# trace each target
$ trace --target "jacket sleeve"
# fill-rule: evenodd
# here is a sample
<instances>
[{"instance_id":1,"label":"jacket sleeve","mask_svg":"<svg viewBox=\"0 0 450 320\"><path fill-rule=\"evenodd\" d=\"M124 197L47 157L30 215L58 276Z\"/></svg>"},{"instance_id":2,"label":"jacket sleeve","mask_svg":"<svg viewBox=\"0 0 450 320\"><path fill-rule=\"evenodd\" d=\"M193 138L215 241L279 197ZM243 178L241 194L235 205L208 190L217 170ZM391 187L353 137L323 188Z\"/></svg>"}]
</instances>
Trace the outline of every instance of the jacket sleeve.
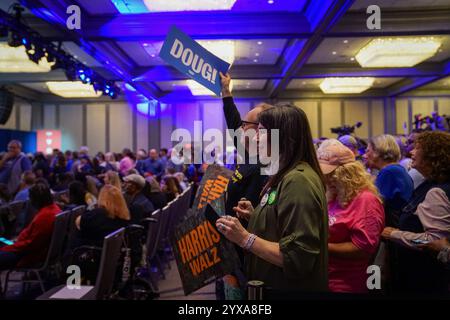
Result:
<instances>
[{"instance_id":1,"label":"jacket sleeve","mask_svg":"<svg viewBox=\"0 0 450 320\"><path fill-rule=\"evenodd\" d=\"M277 199L278 207L278 230L280 230L281 238L279 242L281 252L283 256L283 269L288 278L303 278L312 272L318 261L320 255L321 245L326 239L328 226L324 225L327 220L327 208L321 204L320 195L314 189L310 182L299 172L291 176L286 178L278 189Z\"/></svg>"},{"instance_id":2,"label":"jacket sleeve","mask_svg":"<svg viewBox=\"0 0 450 320\"><path fill-rule=\"evenodd\" d=\"M223 108L226 121L227 125L227 128L230 129L236 130L240 127L241 123L241 117L239 112L234 102L233 97L227 97L223 98Z\"/></svg>"},{"instance_id":3,"label":"jacket sleeve","mask_svg":"<svg viewBox=\"0 0 450 320\"><path fill-rule=\"evenodd\" d=\"M16 252L26 254L31 252L35 250L38 250L46 246L52 231L53 227L53 223L49 223L48 219L41 217L37 215L37 218L31 222L31 223L26 229L22 231L17 240L13 245L6 247L2 248L3 251Z\"/></svg>"}]
</instances>

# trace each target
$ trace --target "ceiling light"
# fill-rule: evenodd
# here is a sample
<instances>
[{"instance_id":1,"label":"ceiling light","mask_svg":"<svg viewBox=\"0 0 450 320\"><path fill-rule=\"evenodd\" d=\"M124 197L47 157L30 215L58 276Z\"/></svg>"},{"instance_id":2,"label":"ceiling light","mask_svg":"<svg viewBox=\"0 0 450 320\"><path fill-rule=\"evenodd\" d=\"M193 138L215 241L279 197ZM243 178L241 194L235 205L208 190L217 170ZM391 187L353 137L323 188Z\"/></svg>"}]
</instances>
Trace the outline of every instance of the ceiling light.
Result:
<instances>
[{"instance_id":1,"label":"ceiling light","mask_svg":"<svg viewBox=\"0 0 450 320\"><path fill-rule=\"evenodd\" d=\"M145 5L150 12L164 12L187 11L202 11L225 10L231 10L236 0L204 0L200 1L196 0L169 0L171 1L163 0L144 0Z\"/></svg>"},{"instance_id":2,"label":"ceiling light","mask_svg":"<svg viewBox=\"0 0 450 320\"><path fill-rule=\"evenodd\" d=\"M268 4L273 4L274 2L274 0L268 0Z\"/></svg>"},{"instance_id":3,"label":"ceiling light","mask_svg":"<svg viewBox=\"0 0 450 320\"><path fill-rule=\"evenodd\" d=\"M209 95L216 96L216 94L207 88L195 81L196 80L188 79L190 80L186 80L186 84L191 92L193 96L200 96ZM231 80L230 85L230 91L232 91L233 85L233 80Z\"/></svg>"},{"instance_id":4,"label":"ceiling light","mask_svg":"<svg viewBox=\"0 0 450 320\"><path fill-rule=\"evenodd\" d=\"M259 53L255 53L255 55L257 58L260 54Z\"/></svg>"},{"instance_id":5,"label":"ceiling light","mask_svg":"<svg viewBox=\"0 0 450 320\"><path fill-rule=\"evenodd\" d=\"M343 40L343 43L346 44L348 43L348 40Z\"/></svg>"},{"instance_id":6,"label":"ceiling light","mask_svg":"<svg viewBox=\"0 0 450 320\"><path fill-rule=\"evenodd\" d=\"M262 41L258 41L257 43L258 45L262 45Z\"/></svg>"},{"instance_id":7,"label":"ceiling light","mask_svg":"<svg viewBox=\"0 0 450 320\"><path fill-rule=\"evenodd\" d=\"M319 87L323 92L327 94L346 93L360 93L368 89L373 85L375 78L369 77L337 77L333 78L326 78L321 82Z\"/></svg>"},{"instance_id":8,"label":"ceiling light","mask_svg":"<svg viewBox=\"0 0 450 320\"><path fill-rule=\"evenodd\" d=\"M353 61L356 59L353 57L351 57L350 60Z\"/></svg>"},{"instance_id":9,"label":"ceiling light","mask_svg":"<svg viewBox=\"0 0 450 320\"><path fill-rule=\"evenodd\" d=\"M333 51L332 54L335 55L338 53L335 51Z\"/></svg>"},{"instance_id":10,"label":"ceiling light","mask_svg":"<svg viewBox=\"0 0 450 320\"><path fill-rule=\"evenodd\" d=\"M57 95L67 98L79 98L98 97L102 95L102 92L96 92L92 85L86 84L81 83L83 82L77 81L58 81L54 82L45 82L50 92Z\"/></svg>"},{"instance_id":11,"label":"ceiling light","mask_svg":"<svg viewBox=\"0 0 450 320\"><path fill-rule=\"evenodd\" d=\"M254 59L253 62L257 63L258 61L258 59Z\"/></svg>"},{"instance_id":12,"label":"ceiling light","mask_svg":"<svg viewBox=\"0 0 450 320\"><path fill-rule=\"evenodd\" d=\"M232 40L198 40L197 42L203 47L213 54L232 65L234 61L235 57L235 42Z\"/></svg>"},{"instance_id":13,"label":"ceiling light","mask_svg":"<svg viewBox=\"0 0 450 320\"><path fill-rule=\"evenodd\" d=\"M374 39L357 53L356 59L362 67L409 67L414 66L427 59L435 55L441 45L441 41L433 38L419 37L421 38L382 38Z\"/></svg>"},{"instance_id":14,"label":"ceiling light","mask_svg":"<svg viewBox=\"0 0 450 320\"><path fill-rule=\"evenodd\" d=\"M40 58L38 64L37 64L30 60L26 52L26 49L23 45L18 47L11 47L4 43L0 43L0 72L9 72L7 73L24 72L34 73L41 72L48 72L51 70L51 66L56 63L49 63L45 57Z\"/></svg>"}]
</instances>

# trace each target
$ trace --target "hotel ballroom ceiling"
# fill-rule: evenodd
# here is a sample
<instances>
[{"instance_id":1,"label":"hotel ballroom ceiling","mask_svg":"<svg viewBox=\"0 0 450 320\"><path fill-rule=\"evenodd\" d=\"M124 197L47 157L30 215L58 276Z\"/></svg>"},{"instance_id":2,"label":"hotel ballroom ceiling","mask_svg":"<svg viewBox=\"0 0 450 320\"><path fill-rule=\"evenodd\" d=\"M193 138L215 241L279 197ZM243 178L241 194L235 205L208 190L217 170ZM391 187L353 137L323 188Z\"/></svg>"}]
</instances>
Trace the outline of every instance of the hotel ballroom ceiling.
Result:
<instances>
[{"instance_id":1,"label":"hotel ballroom ceiling","mask_svg":"<svg viewBox=\"0 0 450 320\"><path fill-rule=\"evenodd\" d=\"M381 30L369 30L366 26L366 9L374 0L340 1L276 0L236 0L229 10L195 11L166 11L155 8L151 13L142 0L21 0L21 4L27 8L23 21L50 41L62 41L63 48L107 79L116 81L124 87L125 83L133 85L139 93L147 98L162 101L197 99L190 92L186 84L187 77L162 61L158 56L159 51L170 26L175 25L195 39L205 41L229 40L234 46L234 60L230 72L233 78L235 97L253 99L271 99L325 97L339 96L339 94L324 94L318 86L327 77L375 77L372 87L355 96L362 97L391 97L418 92L425 94L441 94L450 92L450 2L446 0L419 0L375 1L381 9ZM440 43L439 48L432 56L413 66L405 67L362 67L355 58L359 51L374 39L392 39L396 38L434 39ZM45 81L67 81L62 69L45 73L0 73L0 84L11 84L33 96L55 97L48 91ZM79 5L82 12L82 30L69 31L61 22L67 17L66 8L73 3ZM1 1L0 9L7 11L10 4L15 1Z\"/></svg>"}]
</instances>

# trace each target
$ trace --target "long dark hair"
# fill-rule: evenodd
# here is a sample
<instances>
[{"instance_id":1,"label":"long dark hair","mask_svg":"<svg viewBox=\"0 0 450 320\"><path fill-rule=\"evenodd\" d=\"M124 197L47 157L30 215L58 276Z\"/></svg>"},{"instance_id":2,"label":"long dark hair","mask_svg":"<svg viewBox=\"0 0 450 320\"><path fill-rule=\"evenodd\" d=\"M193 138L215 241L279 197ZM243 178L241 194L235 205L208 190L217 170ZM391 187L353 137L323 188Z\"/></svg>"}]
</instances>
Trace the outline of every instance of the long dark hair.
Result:
<instances>
[{"instance_id":1,"label":"long dark hair","mask_svg":"<svg viewBox=\"0 0 450 320\"><path fill-rule=\"evenodd\" d=\"M269 129L279 129L279 170L275 175L271 176L263 189L261 195L265 193L272 187L277 185L283 178L286 174L301 162L309 164L319 177L325 186L324 178L320 168L313 142L310 126L305 112L300 108L288 103L289 104L279 104L272 108L267 109L261 112L258 117L259 123L270 132Z\"/></svg>"}]
</instances>

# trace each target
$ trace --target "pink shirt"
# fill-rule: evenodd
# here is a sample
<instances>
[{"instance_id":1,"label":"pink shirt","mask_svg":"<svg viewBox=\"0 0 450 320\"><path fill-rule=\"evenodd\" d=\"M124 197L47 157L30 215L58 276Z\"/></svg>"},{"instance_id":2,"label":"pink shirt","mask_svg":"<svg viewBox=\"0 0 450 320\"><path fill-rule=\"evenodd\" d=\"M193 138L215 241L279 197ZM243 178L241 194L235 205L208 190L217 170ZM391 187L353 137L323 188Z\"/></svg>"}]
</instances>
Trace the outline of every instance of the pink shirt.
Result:
<instances>
[{"instance_id":1,"label":"pink shirt","mask_svg":"<svg viewBox=\"0 0 450 320\"><path fill-rule=\"evenodd\" d=\"M329 220L329 243L337 243L352 242L355 246L371 255L375 254L377 250L381 234L383 230L385 218L383 205L374 194L368 191L363 191L353 199L353 201L345 208L341 208L337 201L332 201L328 203ZM338 258L329 255L329 290L335 292L348 292L357 293L368 291L366 283L368 277L367 270L370 258L354 260Z\"/></svg>"},{"instance_id":2,"label":"pink shirt","mask_svg":"<svg viewBox=\"0 0 450 320\"><path fill-rule=\"evenodd\" d=\"M126 156L120 161L119 166L119 170L122 175L127 175L128 171L134 168L135 166L134 161L130 158Z\"/></svg>"}]
</instances>

